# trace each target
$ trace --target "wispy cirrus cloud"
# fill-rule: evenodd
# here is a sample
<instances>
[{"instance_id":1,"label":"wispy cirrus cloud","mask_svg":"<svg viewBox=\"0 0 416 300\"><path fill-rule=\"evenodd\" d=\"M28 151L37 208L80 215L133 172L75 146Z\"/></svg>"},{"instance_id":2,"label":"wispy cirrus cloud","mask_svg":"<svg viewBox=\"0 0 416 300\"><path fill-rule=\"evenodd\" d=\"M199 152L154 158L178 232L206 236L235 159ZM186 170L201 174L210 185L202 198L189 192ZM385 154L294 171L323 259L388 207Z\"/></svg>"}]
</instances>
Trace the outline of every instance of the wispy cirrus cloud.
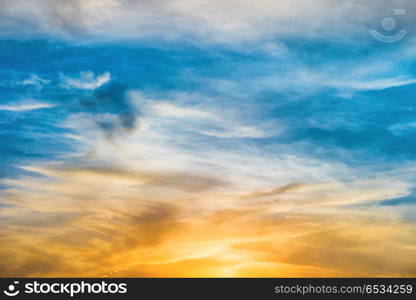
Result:
<instances>
[{"instance_id":1,"label":"wispy cirrus cloud","mask_svg":"<svg viewBox=\"0 0 416 300\"><path fill-rule=\"evenodd\" d=\"M212 105L208 105L209 99L205 99L199 95L183 95L179 97L179 101L171 101L146 100L137 92L130 93L131 101L147 118L145 122L162 125L166 129L170 127L193 132L209 136L220 138L261 138L278 135L282 129L276 122L264 122L260 123L248 117L245 121L240 114L239 108L223 110L220 112L218 107ZM200 99L197 106L192 106L190 102L195 101L196 97Z\"/></svg>"},{"instance_id":2,"label":"wispy cirrus cloud","mask_svg":"<svg viewBox=\"0 0 416 300\"><path fill-rule=\"evenodd\" d=\"M15 112L21 112L33 110L44 109L51 108L55 107L55 104L48 103L36 101L37 100L26 100L22 101L16 102L11 102L7 104L1 105L0 106L0 110L10 111Z\"/></svg>"},{"instance_id":3,"label":"wispy cirrus cloud","mask_svg":"<svg viewBox=\"0 0 416 300\"><path fill-rule=\"evenodd\" d=\"M62 87L69 89L92 90L99 88L111 80L111 74L108 72L103 72L105 73L95 75L92 71L84 71L79 74L80 75L72 76L61 74L60 77L60 83Z\"/></svg>"},{"instance_id":4,"label":"wispy cirrus cloud","mask_svg":"<svg viewBox=\"0 0 416 300\"><path fill-rule=\"evenodd\" d=\"M3 193L6 205L3 209L3 234L1 238L6 243L0 252L2 259L0 275L15 274L22 276L68 274L72 276L129 276L152 277L163 276L283 276L287 274L294 276L366 276L370 274L380 276L410 276L415 270L413 248L416 242L413 233L415 226L404 219L400 208L379 206L376 202L405 192L408 187L397 182L392 185L392 178L379 178L377 183L385 188L371 189L374 183L359 180L342 189L331 183L302 184L276 187L265 191L252 191L249 186L220 180L217 175L203 177L199 174L163 172L150 174L140 168L109 168L66 165L61 163L55 163L48 166L27 168L45 176L36 178L32 177L9 180L8 185L14 187ZM64 263L71 256L77 256L77 263ZM38 221L30 226L25 220ZM226 180L238 180L228 174ZM50 264L43 257L54 258ZM406 210L414 210L414 206L408 206ZM372 203L371 208L362 205ZM399 249L401 256L394 255Z\"/></svg>"},{"instance_id":5,"label":"wispy cirrus cloud","mask_svg":"<svg viewBox=\"0 0 416 300\"><path fill-rule=\"evenodd\" d=\"M382 15L404 4L409 11L414 5L409 1L381 1L370 4L359 1L342 1L336 4L328 0L322 0L312 3L303 0L289 1L281 1L263 0L255 4L250 1L229 0L225 1L200 0L196 1L176 0L168 3L164 1L92 0L87 2L78 0L64 1L29 1L3 0L4 4L0 26L1 35L10 35L10 27L18 28L21 35L50 35L68 39L79 38L103 40L149 38L176 39L191 36L199 42L214 42L226 43L256 41L272 38L304 37L309 38L348 40L353 36L365 37L368 33L368 21L377 20ZM29 21L32 26L20 27L21 20ZM302 16L302 22L293 22L293 16Z\"/></svg>"},{"instance_id":6,"label":"wispy cirrus cloud","mask_svg":"<svg viewBox=\"0 0 416 300\"><path fill-rule=\"evenodd\" d=\"M42 101L1 103L0 114L1 166L0 213L0 276L246 276L410 276L415 274L414 165L413 120L414 56L411 38L389 48L369 38L369 29L400 4L409 9L415 6L409 1L379 1L373 4L361 1L285 1L190 0L154 1L106 0L76 1L5 0L0 15L0 36L5 38L5 61L10 61L10 69L0 70L6 99L53 99L53 105ZM20 171L12 174L11 167Z\"/></svg>"},{"instance_id":7,"label":"wispy cirrus cloud","mask_svg":"<svg viewBox=\"0 0 416 300\"><path fill-rule=\"evenodd\" d=\"M34 86L38 88L40 88L50 83L52 81L48 79L44 79L35 74L32 74L27 78L18 82L17 84L21 86Z\"/></svg>"}]
</instances>

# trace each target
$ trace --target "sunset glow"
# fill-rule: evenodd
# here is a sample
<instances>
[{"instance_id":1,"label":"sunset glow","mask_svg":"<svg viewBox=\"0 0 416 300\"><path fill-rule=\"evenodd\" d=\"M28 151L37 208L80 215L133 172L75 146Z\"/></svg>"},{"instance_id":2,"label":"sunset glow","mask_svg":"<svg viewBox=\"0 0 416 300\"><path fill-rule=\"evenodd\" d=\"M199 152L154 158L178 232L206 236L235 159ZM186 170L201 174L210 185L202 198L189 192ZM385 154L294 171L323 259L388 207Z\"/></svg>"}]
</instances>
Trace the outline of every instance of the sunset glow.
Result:
<instances>
[{"instance_id":1,"label":"sunset glow","mask_svg":"<svg viewBox=\"0 0 416 300\"><path fill-rule=\"evenodd\" d=\"M358 1L260 0L151 0L0 0L0 40L2 51L0 67L0 277L335 277L356 276L405 277L416 276L416 141L416 68L415 40L411 31L398 43L384 43L373 38L369 32L396 8L416 9L414 1L376 1L371 5ZM410 26L416 19L405 15L401 24Z\"/></svg>"}]
</instances>

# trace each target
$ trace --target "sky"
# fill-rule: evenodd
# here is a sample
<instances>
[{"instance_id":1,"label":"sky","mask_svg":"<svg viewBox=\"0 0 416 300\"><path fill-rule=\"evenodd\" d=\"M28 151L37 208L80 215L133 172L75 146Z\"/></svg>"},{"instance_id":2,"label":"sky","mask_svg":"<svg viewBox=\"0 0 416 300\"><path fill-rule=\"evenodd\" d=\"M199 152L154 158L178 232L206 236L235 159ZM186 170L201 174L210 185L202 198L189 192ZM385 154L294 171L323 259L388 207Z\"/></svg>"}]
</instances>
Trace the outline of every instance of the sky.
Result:
<instances>
[{"instance_id":1,"label":"sky","mask_svg":"<svg viewBox=\"0 0 416 300\"><path fill-rule=\"evenodd\" d=\"M354 276L405 277L416 276L416 53L415 21L416 5L415 1L308 0L46 0L0 0L0 263L0 277L331 277Z\"/></svg>"}]
</instances>

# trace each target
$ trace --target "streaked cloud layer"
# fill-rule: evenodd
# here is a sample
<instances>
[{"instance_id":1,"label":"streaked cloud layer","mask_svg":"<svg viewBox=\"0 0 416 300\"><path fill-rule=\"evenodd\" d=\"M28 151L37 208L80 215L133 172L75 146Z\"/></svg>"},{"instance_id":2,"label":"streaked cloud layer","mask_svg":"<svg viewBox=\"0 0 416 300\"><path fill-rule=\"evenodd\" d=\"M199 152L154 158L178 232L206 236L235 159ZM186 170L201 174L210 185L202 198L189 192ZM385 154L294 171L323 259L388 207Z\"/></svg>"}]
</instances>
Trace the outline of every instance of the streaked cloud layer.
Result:
<instances>
[{"instance_id":1,"label":"streaked cloud layer","mask_svg":"<svg viewBox=\"0 0 416 300\"><path fill-rule=\"evenodd\" d=\"M220 1L186 0L162 1L93 0L87 1L1 0L0 33L4 64L0 70L0 229L0 276L113 276L162 277L207 276L211 277L252 276L416 276L415 142L414 99L416 78L413 34L410 29L405 39L393 45L374 40L368 33L396 8L406 9L408 15L400 21L403 27L411 25L414 5L411 1L299 1Z\"/></svg>"}]
</instances>

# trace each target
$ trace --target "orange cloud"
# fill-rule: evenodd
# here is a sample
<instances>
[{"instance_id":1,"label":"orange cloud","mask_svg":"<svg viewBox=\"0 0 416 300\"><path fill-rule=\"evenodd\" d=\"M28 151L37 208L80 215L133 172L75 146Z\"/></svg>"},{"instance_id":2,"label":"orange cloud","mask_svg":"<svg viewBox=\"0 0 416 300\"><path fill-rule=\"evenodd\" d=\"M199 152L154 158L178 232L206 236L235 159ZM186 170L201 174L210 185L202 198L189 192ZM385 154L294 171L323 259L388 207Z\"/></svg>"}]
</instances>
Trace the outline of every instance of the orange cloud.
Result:
<instances>
[{"instance_id":1,"label":"orange cloud","mask_svg":"<svg viewBox=\"0 0 416 300\"><path fill-rule=\"evenodd\" d=\"M296 276L414 276L416 272L416 225L402 217L400 213L381 206L366 207L327 205L330 198L335 202L338 196L329 192L327 184L295 184L264 191L238 192L224 189L227 185L214 179L197 176L193 179L179 174L174 178L164 174L145 175L139 172L104 169L38 168L38 172L49 175L45 178L25 178L14 182L15 188L4 193L6 206L1 208L0 263L0 277L15 276L82 276L185 277L239 277ZM355 199L344 203L356 203L356 194L361 193L360 201L367 201L366 192L359 184L351 186L356 192L346 190L342 198L349 196ZM295 206L288 206L288 199L299 199L301 191L304 199ZM325 195L326 201L316 201L316 190ZM368 196L374 197L374 190L369 188ZM380 188L380 194L387 192Z\"/></svg>"}]
</instances>

